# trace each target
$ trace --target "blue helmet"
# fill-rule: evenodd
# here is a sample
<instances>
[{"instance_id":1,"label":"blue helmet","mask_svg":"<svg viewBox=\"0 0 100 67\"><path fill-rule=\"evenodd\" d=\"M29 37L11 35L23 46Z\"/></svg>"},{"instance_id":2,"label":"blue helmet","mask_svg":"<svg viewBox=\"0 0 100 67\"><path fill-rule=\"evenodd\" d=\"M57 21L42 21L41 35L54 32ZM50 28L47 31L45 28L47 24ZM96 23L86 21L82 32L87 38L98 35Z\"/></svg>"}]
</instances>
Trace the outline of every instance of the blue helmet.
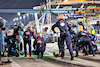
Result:
<instances>
[{"instance_id":1,"label":"blue helmet","mask_svg":"<svg viewBox=\"0 0 100 67\"><path fill-rule=\"evenodd\" d=\"M16 38L19 43L22 41L22 36L21 35L17 35Z\"/></svg>"},{"instance_id":2,"label":"blue helmet","mask_svg":"<svg viewBox=\"0 0 100 67\"><path fill-rule=\"evenodd\" d=\"M0 18L0 24L1 22L3 27L4 27L6 23L6 20L1 17Z\"/></svg>"},{"instance_id":3,"label":"blue helmet","mask_svg":"<svg viewBox=\"0 0 100 67\"><path fill-rule=\"evenodd\" d=\"M25 25L21 22L19 22L18 25L19 28L20 26L21 30L24 26Z\"/></svg>"},{"instance_id":4,"label":"blue helmet","mask_svg":"<svg viewBox=\"0 0 100 67\"><path fill-rule=\"evenodd\" d=\"M32 27L30 26L29 25L27 29L31 31L32 31Z\"/></svg>"},{"instance_id":5,"label":"blue helmet","mask_svg":"<svg viewBox=\"0 0 100 67\"><path fill-rule=\"evenodd\" d=\"M77 21L79 23L83 21L83 19L82 18L78 18Z\"/></svg>"},{"instance_id":6,"label":"blue helmet","mask_svg":"<svg viewBox=\"0 0 100 67\"><path fill-rule=\"evenodd\" d=\"M65 19L64 15L59 15L58 18L58 20L65 20Z\"/></svg>"},{"instance_id":7,"label":"blue helmet","mask_svg":"<svg viewBox=\"0 0 100 67\"><path fill-rule=\"evenodd\" d=\"M24 34L22 30L21 32L20 30L19 35L23 36L23 34Z\"/></svg>"},{"instance_id":8,"label":"blue helmet","mask_svg":"<svg viewBox=\"0 0 100 67\"><path fill-rule=\"evenodd\" d=\"M58 20L67 20L69 18L68 15L59 15L58 18Z\"/></svg>"}]
</instances>

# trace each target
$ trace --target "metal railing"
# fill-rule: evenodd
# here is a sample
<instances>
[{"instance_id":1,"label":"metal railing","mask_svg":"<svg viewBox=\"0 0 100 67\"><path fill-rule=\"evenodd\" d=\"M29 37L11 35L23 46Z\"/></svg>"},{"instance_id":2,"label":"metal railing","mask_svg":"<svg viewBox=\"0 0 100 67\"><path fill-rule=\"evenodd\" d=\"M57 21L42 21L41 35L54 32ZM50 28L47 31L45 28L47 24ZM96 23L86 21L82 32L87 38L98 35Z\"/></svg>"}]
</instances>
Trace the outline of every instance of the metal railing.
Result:
<instances>
[{"instance_id":1,"label":"metal railing","mask_svg":"<svg viewBox=\"0 0 100 67\"><path fill-rule=\"evenodd\" d=\"M80 2L65 2L53 4L51 5L58 5L71 4L77 4L75 3L79 4L81 3L84 4L92 3L96 3L100 4L100 1L82 1Z\"/></svg>"}]
</instances>

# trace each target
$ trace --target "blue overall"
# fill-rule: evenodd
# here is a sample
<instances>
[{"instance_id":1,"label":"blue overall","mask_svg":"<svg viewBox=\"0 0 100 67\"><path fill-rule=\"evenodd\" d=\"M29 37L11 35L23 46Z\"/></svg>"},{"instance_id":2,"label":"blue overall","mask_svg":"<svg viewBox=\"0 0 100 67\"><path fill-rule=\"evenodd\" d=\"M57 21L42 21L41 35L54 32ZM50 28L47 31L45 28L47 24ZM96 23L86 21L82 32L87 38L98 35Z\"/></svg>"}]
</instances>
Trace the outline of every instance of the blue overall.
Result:
<instances>
[{"instance_id":1,"label":"blue overall","mask_svg":"<svg viewBox=\"0 0 100 67\"><path fill-rule=\"evenodd\" d=\"M37 38L35 37L33 32L29 30L28 30L24 32L24 37L23 35L24 39L24 45L25 57L27 54L27 50L26 45L28 42L29 48L29 54L31 57L31 37L32 35L35 40Z\"/></svg>"},{"instance_id":2,"label":"blue overall","mask_svg":"<svg viewBox=\"0 0 100 67\"><path fill-rule=\"evenodd\" d=\"M0 30L1 28L0 33L0 52L4 51L5 49L4 37L4 29L3 31L1 27Z\"/></svg>"},{"instance_id":3,"label":"blue overall","mask_svg":"<svg viewBox=\"0 0 100 67\"><path fill-rule=\"evenodd\" d=\"M7 36L7 43L9 44L8 47L8 56L16 56L14 55L19 56L19 55L16 50L15 52L15 49L17 49L16 44L17 40L15 39L13 35L11 36Z\"/></svg>"},{"instance_id":4,"label":"blue overall","mask_svg":"<svg viewBox=\"0 0 100 67\"><path fill-rule=\"evenodd\" d=\"M8 56L12 55L10 56L14 56L18 57L19 55L17 51L19 49L16 47L17 45L16 46L17 40L13 38L10 39L10 44L8 54Z\"/></svg>"},{"instance_id":5,"label":"blue overall","mask_svg":"<svg viewBox=\"0 0 100 67\"><path fill-rule=\"evenodd\" d=\"M37 39L35 39L33 45L33 47L36 51L37 47L36 44L37 46ZM46 39L49 37L44 36L46 37L41 38L43 39L43 43L45 44L46 47ZM37 38L38 38L38 37L37 36Z\"/></svg>"},{"instance_id":6,"label":"blue overall","mask_svg":"<svg viewBox=\"0 0 100 67\"><path fill-rule=\"evenodd\" d=\"M71 30L70 31L70 35L72 43L73 50L75 50L75 45L76 47L75 42L75 38L76 34L75 31Z\"/></svg>"},{"instance_id":7,"label":"blue overall","mask_svg":"<svg viewBox=\"0 0 100 67\"><path fill-rule=\"evenodd\" d=\"M40 52L41 53L41 57L42 59L46 46L46 42L45 44L44 38L38 37L37 38L35 41L34 46L37 46L33 48L37 50L36 51L39 59L40 56Z\"/></svg>"},{"instance_id":8,"label":"blue overall","mask_svg":"<svg viewBox=\"0 0 100 67\"><path fill-rule=\"evenodd\" d=\"M63 20L59 20L57 23L52 26L52 31L53 29L54 33L56 33L54 29L56 27L58 27L60 30L61 44L61 56L63 59L65 51L63 50L65 50L64 47L64 40L66 40L67 47L69 48L70 53L71 57L73 54L73 50L71 44L70 34L69 31L71 28L71 27L67 22Z\"/></svg>"},{"instance_id":9,"label":"blue overall","mask_svg":"<svg viewBox=\"0 0 100 67\"><path fill-rule=\"evenodd\" d=\"M85 46L89 45L91 47L92 51L92 53L94 53L92 43L91 38L89 38L89 33L86 33L86 35L82 35L82 33L78 33L76 40L77 40L76 47L76 55L78 55L78 53L79 47L83 47L85 51L86 56L88 54L87 47Z\"/></svg>"},{"instance_id":10,"label":"blue overall","mask_svg":"<svg viewBox=\"0 0 100 67\"><path fill-rule=\"evenodd\" d=\"M91 40L95 43L97 39L97 38L94 34L90 34L91 36Z\"/></svg>"},{"instance_id":11,"label":"blue overall","mask_svg":"<svg viewBox=\"0 0 100 67\"><path fill-rule=\"evenodd\" d=\"M4 37L4 32L5 28L6 20L4 20L1 16L0 18L0 55L1 53L1 52L5 50L5 46ZM2 25L1 26L1 24L2 24Z\"/></svg>"},{"instance_id":12,"label":"blue overall","mask_svg":"<svg viewBox=\"0 0 100 67\"><path fill-rule=\"evenodd\" d=\"M95 45L95 43L97 39L95 35L94 34L90 34L91 38L90 36L92 43L93 49L91 49L90 45L89 48L89 53L91 54L94 49L94 53L97 53L98 48L97 50L97 45ZM94 43L93 44L93 42L94 42Z\"/></svg>"}]
</instances>

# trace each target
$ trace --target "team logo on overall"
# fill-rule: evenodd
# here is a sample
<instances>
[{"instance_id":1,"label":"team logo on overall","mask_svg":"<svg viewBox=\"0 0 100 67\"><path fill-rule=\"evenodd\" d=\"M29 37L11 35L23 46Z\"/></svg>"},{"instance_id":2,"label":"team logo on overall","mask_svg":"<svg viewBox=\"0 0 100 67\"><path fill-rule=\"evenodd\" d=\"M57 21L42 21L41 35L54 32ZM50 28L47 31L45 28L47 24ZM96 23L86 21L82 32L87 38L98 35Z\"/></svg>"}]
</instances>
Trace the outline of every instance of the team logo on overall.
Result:
<instances>
[{"instance_id":1,"label":"team logo on overall","mask_svg":"<svg viewBox=\"0 0 100 67\"><path fill-rule=\"evenodd\" d=\"M41 44L43 42L40 40L38 40L37 43Z\"/></svg>"},{"instance_id":2,"label":"team logo on overall","mask_svg":"<svg viewBox=\"0 0 100 67\"><path fill-rule=\"evenodd\" d=\"M26 35L30 35L30 32L26 32Z\"/></svg>"},{"instance_id":3,"label":"team logo on overall","mask_svg":"<svg viewBox=\"0 0 100 67\"><path fill-rule=\"evenodd\" d=\"M65 24L66 23L62 22L61 21L60 26L65 26Z\"/></svg>"}]
</instances>

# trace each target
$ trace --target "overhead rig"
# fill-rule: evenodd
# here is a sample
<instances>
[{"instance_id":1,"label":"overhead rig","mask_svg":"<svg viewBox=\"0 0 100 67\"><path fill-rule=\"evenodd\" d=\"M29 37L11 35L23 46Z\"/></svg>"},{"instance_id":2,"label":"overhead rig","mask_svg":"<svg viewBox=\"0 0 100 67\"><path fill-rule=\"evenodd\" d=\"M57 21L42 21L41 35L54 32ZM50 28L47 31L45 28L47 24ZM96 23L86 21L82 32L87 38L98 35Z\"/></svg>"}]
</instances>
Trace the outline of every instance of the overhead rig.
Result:
<instances>
[{"instance_id":1,"label":"overhead rig","mask_svg":"<svg viewBox=\"0 0 100 67\"><path fill-rule=\"evenodd\" d=\"M68 13L70 14L73 13L71 18L78 18L78 17L76 17L78 14L82 18L85 16L85 13L88 11L91 12L91 11L94 12L97 11L98 12L100 11L100 8L99 7L95 7L95 8L58 8L57 10L56 8L52 8L52 9L46 9L46 7L43 8L35 8L35 9L34 8L33 9L0 9L0 13L18 13L19 11L20 13L34 13L34 16L35 16L35 23L38 31L39 30L40 33L40 29L42 29L42 27L44 23L45 16L46 14L55 14L58 15L58 14L68 14ZM42 14L42 16L38 19L38 15L37 14ZM42 23L40 23L40 21L42 19ZM49 21L49 24L51 24L51 21ZM39 24L41 24L41 28L40 27ZM50 20L50 19L47 19ZM42 7L42 6L41 6ZM49 15L50 16L50 15ZM49 18L50 18L50 17ZM69 17L70 18L70 17ZM9 25L8 26L9 26Z\"/></svg>"},{"instance_id":2,"label":"overhead rig","mask_svg":"<svg viewBox=\"0 0 100 67\"><path fill-rule=\"evenodd\" d=\"M70 8L62 9L64 8L61 8L57 9L0 9L0 13L19 13L17 12L24 13L52 13L50 12L55 13L68 13L68 11L75 11L80 10L84 10L86 8Z\"/></svg>"}]
</instances>

